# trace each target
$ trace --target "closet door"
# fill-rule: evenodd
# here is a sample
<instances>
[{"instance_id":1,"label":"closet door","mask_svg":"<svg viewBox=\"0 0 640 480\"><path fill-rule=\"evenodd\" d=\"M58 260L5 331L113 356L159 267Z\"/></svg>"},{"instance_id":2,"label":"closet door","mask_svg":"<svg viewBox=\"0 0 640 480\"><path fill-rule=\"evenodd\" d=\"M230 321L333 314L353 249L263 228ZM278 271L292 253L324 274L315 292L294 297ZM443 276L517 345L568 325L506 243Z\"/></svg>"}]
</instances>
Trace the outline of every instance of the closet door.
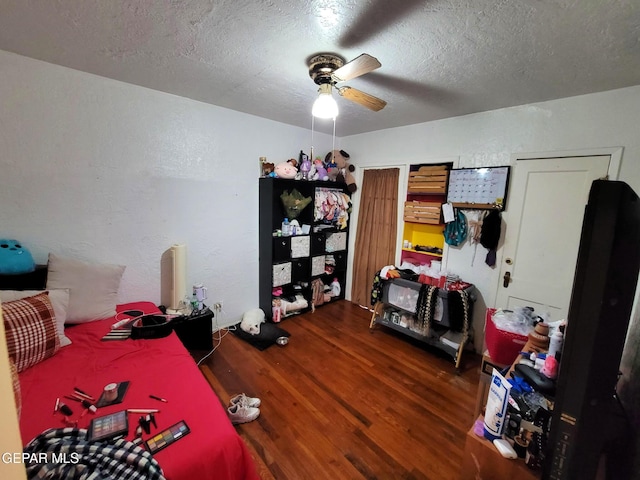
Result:
<instances>
[{"instance_id":1,"label":"closet door","mask_svg":"<svg viewBox=\"0 0 640 480\"><path fill-rule=\"evenodd\" d=\"M507 213L510 228L506 229L503 255L497 259L501 266L500 279L495 305L501 308L511 308L529 305L540 311L548 311L553 319L566 318L573 282L584 212L592 182L607 175L611 156L604 156L537 159L518 160L515 166Z\"/></svg>"},{"instance_id":2,"label":"closet door","mask_svg":"<svg viewBox=\"0 0 640 480\"><path fill-rule=\"evenodd\" d=\"M366 307L371 307L371 283L376 272L380 270L383 266L395 263L397 234L399 173L398 167L389 169L370 169L364 171L359 205L353 267L353 276L351 294L352 301Z\"/></svg>"}]
</instances>

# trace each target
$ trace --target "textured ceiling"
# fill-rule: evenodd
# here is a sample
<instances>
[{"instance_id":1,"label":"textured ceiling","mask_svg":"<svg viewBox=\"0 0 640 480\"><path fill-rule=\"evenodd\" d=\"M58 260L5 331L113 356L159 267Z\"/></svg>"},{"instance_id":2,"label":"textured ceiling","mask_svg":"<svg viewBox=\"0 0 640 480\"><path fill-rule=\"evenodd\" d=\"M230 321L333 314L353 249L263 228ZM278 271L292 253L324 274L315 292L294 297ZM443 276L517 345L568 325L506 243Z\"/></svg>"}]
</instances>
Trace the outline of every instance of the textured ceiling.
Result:
<instances>
[{"instance_id":1,"label":"textured ceiling","mask_svg":"<svg viewBox=\"0 0 640 480\"><path fill-rule=\"evenodd\" d=\"M640 84L640 1L632 0L220 0L0 0L0 49L126 82L132 83L306 128L311 126L310 110L318 88L309 77L305 60L314 53L334 52L349 60L366 51L383 63L379 70L344 83L388 101L387 108L375 113L340 97L336 134L342 136L477 112ZM330 131L330 121L316 121L316 129Z\"/></svg>"}]
</instances>

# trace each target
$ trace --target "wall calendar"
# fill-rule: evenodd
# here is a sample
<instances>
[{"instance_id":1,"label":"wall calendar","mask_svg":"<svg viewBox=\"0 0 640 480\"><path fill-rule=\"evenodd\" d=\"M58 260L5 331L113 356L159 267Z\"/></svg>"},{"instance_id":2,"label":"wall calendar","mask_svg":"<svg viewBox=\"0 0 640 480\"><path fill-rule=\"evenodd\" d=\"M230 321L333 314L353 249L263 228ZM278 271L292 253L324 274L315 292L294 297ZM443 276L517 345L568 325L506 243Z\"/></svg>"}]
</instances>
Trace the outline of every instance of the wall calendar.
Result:
<instances>
[{"instance_id":1,"label":"wall calendar","mask_svg":"<svg viewBox=\"0 0 640 480\"><path fill-rule=\"evenodd\" d=\"M505 208L509 180L510 166L498 167L452 169L449 174L449 181L447 197L447 202L452 203L454 207L476 209Z\"/></svg>"}]
</instances>

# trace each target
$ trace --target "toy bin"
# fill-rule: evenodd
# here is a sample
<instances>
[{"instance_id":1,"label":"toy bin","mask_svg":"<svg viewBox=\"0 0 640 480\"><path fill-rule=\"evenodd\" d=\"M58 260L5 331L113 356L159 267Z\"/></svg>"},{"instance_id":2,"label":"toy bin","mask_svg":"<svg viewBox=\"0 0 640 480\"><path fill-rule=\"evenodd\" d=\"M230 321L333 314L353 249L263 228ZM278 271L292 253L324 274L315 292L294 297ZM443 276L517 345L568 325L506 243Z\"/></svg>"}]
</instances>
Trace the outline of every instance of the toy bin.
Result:
<instances>
[{"instance_id":1,"label":"toy bin","mask_svg":"<svg viewBox=\"0 0 640 480\"><path fill-rule=\"evenodd\" d=\"M498 363L506 365L510 365L514 362L518 355L525 345L528 340L527 336L501 330L496 327L493 321L493 315L497 309L488 308L486 312L485 335L485 342L491 359Z\"/></svg>"}]
</instances>

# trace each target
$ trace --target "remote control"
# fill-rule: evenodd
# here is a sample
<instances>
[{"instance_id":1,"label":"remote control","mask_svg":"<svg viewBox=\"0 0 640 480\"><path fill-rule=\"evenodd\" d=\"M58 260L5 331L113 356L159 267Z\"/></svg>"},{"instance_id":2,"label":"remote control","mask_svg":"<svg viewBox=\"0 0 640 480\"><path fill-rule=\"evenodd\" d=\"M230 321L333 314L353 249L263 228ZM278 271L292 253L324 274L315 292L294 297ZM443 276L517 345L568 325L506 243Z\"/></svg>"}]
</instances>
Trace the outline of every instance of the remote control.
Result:
<instances>
[{"instance_id":1,"label":"remote control","mask_svg":"<svg viewBox=\"0 0 640 480\"><path fill-rule=\"evenodd\" d=\"M177 441L189 433L191 432L185 421L180 421L167 429L153 436L145 442L148 451L153 454Z\"/></svg>"}]
</instances>

